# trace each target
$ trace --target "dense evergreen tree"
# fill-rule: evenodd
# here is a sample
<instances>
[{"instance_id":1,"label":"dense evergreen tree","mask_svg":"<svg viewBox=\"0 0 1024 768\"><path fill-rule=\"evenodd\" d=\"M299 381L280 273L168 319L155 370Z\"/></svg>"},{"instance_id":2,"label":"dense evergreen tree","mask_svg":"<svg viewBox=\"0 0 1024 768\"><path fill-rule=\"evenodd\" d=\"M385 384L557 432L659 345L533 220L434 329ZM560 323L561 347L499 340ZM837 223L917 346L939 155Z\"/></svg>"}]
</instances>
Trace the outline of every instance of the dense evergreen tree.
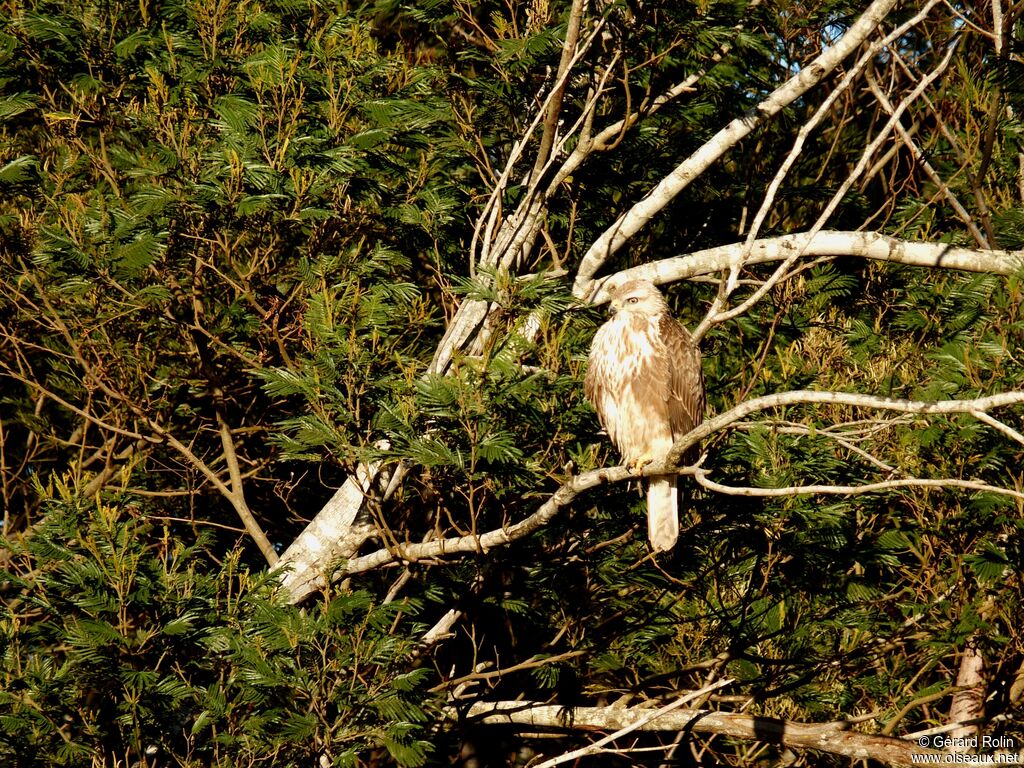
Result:
<instances>
[{"instance_id":1,"label":"dense evergreen tree","mask_svg":"<svg viewBox=\"0 0 1024 768\"><path fill-rule=\"evenodd\" d=\"M757 765L908 761L915 734L978 715L951 735L994 737L1024 751L1017 712L1024 697L1022 423L1021 205L1019 8L956 4L699 2L426 2L6 0L0 22L0 491L4 505L0 637L0 756L15 765L251 765L511 763L556 756L698 690L700 696L612 744L611 762ZM700 466L685 473L687 512L676 551L654 559L645 545L642 495L611 450L582 394L583 368L603 298L600 280L630 270L664 283L677 316L701 337L711 409ZM665 724L695 706L711 713L687 726Z\"/></svg>"}]
</instances>

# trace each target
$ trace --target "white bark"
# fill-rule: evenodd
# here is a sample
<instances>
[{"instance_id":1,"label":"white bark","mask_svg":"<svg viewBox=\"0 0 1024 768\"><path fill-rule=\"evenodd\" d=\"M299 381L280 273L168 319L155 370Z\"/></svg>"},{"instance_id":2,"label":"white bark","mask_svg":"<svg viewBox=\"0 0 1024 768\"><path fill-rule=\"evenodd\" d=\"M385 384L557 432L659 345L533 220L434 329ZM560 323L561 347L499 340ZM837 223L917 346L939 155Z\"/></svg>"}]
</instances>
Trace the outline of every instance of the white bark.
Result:
<instances>
[{"instance_id":1,"label":"white bark","mask_svg":"<svg viewBox=\"0 0 1024 768\"><path fill-rule=\"evenodd\" d=\"M367 466L360 466L356 473L350 476L309 525L304 529L283 554L276 567L282 572L281 585L296 602L329 584L331 575L328 570L333 562L352 557L363 543L375 533L375 527L368 525L355 526L356 517L380 472L379 464L375 462Z\"/></svg>"},{"instance_id":2,"label":"white bark","mask_svg":"<svg viewBox=\"0 0 1024 768\"><path fill-rule=\"evenodd\" d=\"M604 300L598 289L607 281L591 279L609 258L695 178L756 127L799 98L875 34L896 0L875 0L839 40L745 116L737 118L678 167L595 241L583 258L574 282L575 295ZM869 233L822 232L761 240L746 245L741 243L682 256L619 273L614 279L642 276L660 283L720 272L741 259L744 264L784 261L797 253L802 257L852 256L932 267L1009 274L1021 268L1020 253L975 251L928 243L909 243ZM502 546L530 529L519 525L478 536L395 547L352 559L362 544L373 534L369 527L354 525L376 469L365 465L358 469L362 476L350 478L283 555L278 565L286 574L283 586L297 602L334 576L327 570L336 562L348 559L348 572L427 555L486 550L490 546ZM546 197L533 182L531 193L508 217L482 220L478 236L488 242L477 245L487 264L504 269L517 269L537 236L546 207ZM494 308L486 302L466 301L460 306L434 356L429 371L444 374L456 354L469 354L478 343ZM562 62L571 62L558 73L557 84L565 83L578 51L567 43ZM550 94L544 102L545 125L552 121L558 99ZM559 504L544 507L544 514L556 512ZM400 470L391 480L392 488L402 479ZM537 160L543 164L554 162L554 156ZM527 519L537 521L539 511Z\"/></svg>"},{"instance_id":3,"label":"white bark","mask_svg":"<svg viewBox=\"0 0 1024 768\"><path fill-rule=\"evenodd\" d=\"M873 232L820 231L812 236L802 233L758 240L749 245L739 242L682 255L624 270L594 282L592 303L607 303L608 297L603 287L635 279L645 279L658 284L666 284L695 277L715 274L728 269L748 246L751 250L743 262L747 265L784 261L799 252L803 258L852 257L923 267L995 274L1008 276L1024 269L1024 252L1018 251L969 249L940 243L906 241Z\"/></svg>"},{"instance_id":4,"label":"white bark","mask_svg":"<svg viewBox=\"0 0 1024 768\"><path fill-rule=\"evenodd\" d=\"M960 752L972 751L970 745L977 744L977 738L980 732L979 723L984 716L985 686L985 661L974 641L967 643L962 656L955 684L960 690L953 694L949 716L950 723L957 726L948 733L952 742L951 751Z\"/></svg>"},{"instance_id":5,"label":"white bark","mask_svg":"<svg viewBox=\"0 0 1024 768\"><path fill-rule=\"evenodd\" d=\"M621 482L641 476L654 476L675 471L682 456L691 447L711 434L728 428L753 413L777 407L801 404L828 404L921 415L965 413L977 416L995 409L1024 404L1024 392L1008 392L970 400L916 401L880 397L854 393L796 390L748 400L705 422L676 443L663 461L656 461L644 466L639 473L622 466L598 469L569 478L531 514L515 524L477 534L391 546L337 563L337 574L344 575L359 573L397 562L411 562L436 559L459 554L484 553L495 547L505 546L538 530L552 521L561 510L583 492L606 483ZM918 480L911 482L892 481L870 489L877 492L910 484L1016 493L976 483L952 479L947 481ZM292 600L299 601L324 584L325 574L309 568L310 579L289 581ZM690 468L680 474L696 474L703 470ZM856 486L847 491L853 494L861 492ZM823 492L835 491L832 487L823 486ZM345 534L345 541L352 541L352 534Z\"/></svg>"},{"instance_id":6,"label":"white bark","mask_svg":"<svg viewBox=\"0 0 1024 768\"><path fill-rule=\"evenodd\" d=\"M705 696L709 693L732 683L733 679L724 679L687 694L655 710L648 709L638 717L621 726L616 730L590 744L539 763L535 768L551 768L567 762L572 762L589 755L601 753L606 745L632 732L642 730L679 709L685 704Z\"/></svg>"},{"instance_id":7,"label":"white bark","mask_svg":"<svg viewBox=\"0 0 1024 768\"><path fill-rule=\"evenodd\" d=\"M725 412L706 421L676 442L665 458L665 467L677 466L687 450L708 436L754 413L771 408L799 404L831 404L904 413L942 415L961 413L971 414L977 412L986 413L994 409L1024 404L1024 391L1006 392L970 400L919 401L881 397L855 393L809 390L795 390L754 398L743 402ZM658 468L653 464L648 466L653 473Z\"/></svg>"},{"instance_id":8,"label":"white bark","mask_svg":"<svg viewBox=\"0 0 1024 768\"><path fill-rule=\"evenodd\" d=\"M581 261L573 291L577 296L586 297L588 283L610 256L614 254L652 218L672 201L696 178L765 120L775 115L821 81L872 34L895 4L895 0L875 0L840 39L748 113L733 120L675 169L601 235L590 247Z\"/></svg>"},{"instance_id":9,"label":"white bark","mask_svg":"<svg viewBox=\"0 0 1024 768\"><path fill-rule=\"evenodd\" d=\"M510 269L523 259L540 229L546 202L538 191L535 179L529 193L517 209L504 219L499 216L499 200L529 135L544 122L545 135L556 128L564 85L574 64L597 34L596 28L585 42L578 44L576 31L570 30L565 43L557 82L545 98L527 133L516 146L474 233L470 269L475 270L478 265ZM364 503L367 491L379 471L376 465L361 464L281 557L276 567L284 574L282 585L292 600L297 602L324 585L332 576L327 572L332 563L351 557L373 532L354 523ZM456 353L469 351L494 308L485 301L466 300L459 306L435 352L427 373L446 373ZM572 24L579 26L583 2L575 0ZM405 473L397 471L390 481L392 489ZM550 158L538 157L537 162L542 168ZM549 146L553 143L545 139L541 142Z\"/></svg>"},{"instance_id":10,"label":"white bark","mask_svg":"<svg viewBox=\"0 0 1024 768\"><path fill-rule=\"evenodd\" d=\"M805 749L840 755L857 760L874 760L890 765L914 765L912 755L934 755L941 758L942 753L918 745L916 741L862 733L852 730L853 723L845 721L809 724L749 715L707 710L680 710L660 712L644 707L622 708L614 706L565 708L557 705L544 705L520 701L477 702L462 714L452 707L444 712L448 718L470 720L477 725L521 726L532 729L546 728L564 730L569 722L574 730L629 730L671 732L688 731L707 734L717 734L750 741L774 743L797 749Z\"/></svg>"}]
</instances>

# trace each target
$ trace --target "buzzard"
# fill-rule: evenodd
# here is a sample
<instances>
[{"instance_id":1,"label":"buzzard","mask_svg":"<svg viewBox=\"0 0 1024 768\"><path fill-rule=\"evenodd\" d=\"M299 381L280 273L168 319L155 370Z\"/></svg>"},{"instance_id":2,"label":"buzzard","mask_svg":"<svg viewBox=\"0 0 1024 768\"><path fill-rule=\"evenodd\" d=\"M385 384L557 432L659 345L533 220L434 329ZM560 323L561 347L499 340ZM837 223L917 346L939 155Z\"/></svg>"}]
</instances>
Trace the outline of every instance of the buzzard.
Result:
<instances>
[{"instance_id":1,"label":"buzzard","mask_svg":"<svg viewBox=\"0 0 1024 768\"><path fill-rule=\"evenodd\" d=\"M610 305L615 314L597 332L592 343L585 383L585 395L597 411L600 421L628 466L637 468L664 457L675 441L701 423L705 404L704 386L699 349L686 329L671 316L663 296L650 281L632 280L612 289ZM647 491L649 540L654 551L666 551L674 546L679 532L677 474L649 477Z\"/></svg>"}]
</instances>

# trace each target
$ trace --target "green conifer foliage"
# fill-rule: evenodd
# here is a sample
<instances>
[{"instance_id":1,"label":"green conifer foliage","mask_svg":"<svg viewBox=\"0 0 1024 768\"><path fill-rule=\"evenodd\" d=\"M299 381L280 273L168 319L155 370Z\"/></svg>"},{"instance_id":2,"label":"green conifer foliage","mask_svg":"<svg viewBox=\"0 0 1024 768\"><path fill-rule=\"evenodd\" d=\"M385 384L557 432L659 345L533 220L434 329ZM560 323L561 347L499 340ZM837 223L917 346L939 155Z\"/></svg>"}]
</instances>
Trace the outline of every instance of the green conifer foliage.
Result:
<instances>
[{"instance_id":1,"label":"green conifer foliage","mask_svg":"<svg viewBox=\"0 0 1024 768\"><path fill-rule=\"evenodd\" d=\"M172 525L148 521L145 507L134 503L97 503L83 499L74 489L57 481L43 493L47 519L22 546L8 543L13 553L0 577L4 600L0 623L0 758L10 766L254 765L308 766L327 754L332 765L360 766L385 756L400 766L421 766L430 748L423 738L431 704L423 689L430 671L414 662L415 605L403 600L382 604L365 591L339 591L307 612L274 598L272 581L240 564L238 553L229 553L217 566L202 542L186 546Z\"/></svg>"},{"instance_id":2,"label":"green conifer foliage","mask_svg":"<svg viewBox=\"0 0 1024 768\"><path fill-rule=\"evenodd\" d=\"M85 411L116 436L102 450L159 471L135 475L152 492L181 493L210 481L210 451L220 452L227 428L235 452L249 469L268 464L271 424L297 417L287 386L261 390L259 374L276 369L294 377L301 369L307 391L336 390L344 411L306 415L306 432L339 431L341 443L359 448L368 424L396 383L406 380L438 330L437 287L423 280L456 247L445 235L463 198L459 178L469 165L444 92L445 72L383 49L370 12L312 2L229 5L186 2L97 4L34 2L14 5L0 27L0 159L4 201L0 221L5 266L0 303L15 336L31 340L3 365L14 386L4 390L15 434L73 434L78 417L63 408L34 408L39 395L51 403L91 401ZM295 511L286 488L275 479L249 471L248 498L260 525L283 537L282 520ZM63 463L61 444L45 439L11 461L22 461L44 475ZM32 502L25 475L11 477L21 506ZM350 462L350 447L336 459Z\"/></svg>"},{"instance_id":3,"label":"green conifer foliage","mask_svg":"<svg viewBox=\"0 0 1024 768\"><path fill-rule=\"evenodd\" d=\"M972 249L981 261L1024 243L1018 5L942 3L857 67L868 46L915 16L921 4L898 4L847 60L769 120L757 104L838 42L866 5L846 2L463 0L0 0L0 680L0 763L21 766L504 766L563 753L595 735L574 725L573 707L654 708L725 677L736 682L694 704L710 711L835 725L832 734L903 735L945 725L960 665L972 648L985 658L986 732L1024 741L1017 715L1024 701L1022 409L923 416L829 403L787 405L752 414L702 440L707 488L685 474L680 541L673 553L653 556L644 540L644 498L635 481L596 482L572 496L572 482L620 462L581 391L589 345L604 316L571 287L587 249L672 171L734 120L754 126L603 262L598 277L658 261L668 271L699 251L743 242L779 166L793 164L759 228L758 240L810 231L835 195L826 228ZM789 277L701 338L710 417L757 397L801 389L928 401L1024 390L1021 271L930 268L870 260L854 249L799 259ZM709 736L696 727L680 732L637 732L587 761L610 764L849 765L851 756L782 744L763 728L749 738ZM372 528L350 552L315 563L325 590L296 609L264 568L301 535L340 486L374 467L358 516L327 531L338 541ZM664 285L673 316L695 329L720 294L721 265ZM879 146L854 184L844 184L891 113L874 91L903 99L950 54L950 64L901 117L916 153L895 133ZM497 702L554 705L561 713L547 723L484 725L469 710ZM584 17L555 120L548 121L574 5ZM731 304L757 296L778 263L746 264ZM502 535L556 507L529 535L485 547L477 536ZM577 167L558 173L589 138L598 142ZM794 137L818 115L823 119L796 155ZM443 362L438 352L456 329L466 335ZM484 259L518 236L514 259ZM455 327L465 308L482 308L470 328Z\"/></svg>"}]
</instances>

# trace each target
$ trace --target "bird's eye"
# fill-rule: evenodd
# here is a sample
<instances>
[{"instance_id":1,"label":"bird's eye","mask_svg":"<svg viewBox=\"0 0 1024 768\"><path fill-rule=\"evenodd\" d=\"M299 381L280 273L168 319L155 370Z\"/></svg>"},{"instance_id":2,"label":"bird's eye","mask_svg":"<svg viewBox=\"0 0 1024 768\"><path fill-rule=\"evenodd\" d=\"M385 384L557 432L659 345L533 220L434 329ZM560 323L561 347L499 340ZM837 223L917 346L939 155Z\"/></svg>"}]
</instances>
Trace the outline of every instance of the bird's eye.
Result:
<instances>
[{"instance_id":1,"label":"bird's eye","mask_svg":"<svg viewBox=\"0 0 1024 768\"><path fill-rule=\"evenodd\" d=\"M636 297L631 297L626 300L630 304L637 304L640 298Z\"/></svg>"}]
</instances>

